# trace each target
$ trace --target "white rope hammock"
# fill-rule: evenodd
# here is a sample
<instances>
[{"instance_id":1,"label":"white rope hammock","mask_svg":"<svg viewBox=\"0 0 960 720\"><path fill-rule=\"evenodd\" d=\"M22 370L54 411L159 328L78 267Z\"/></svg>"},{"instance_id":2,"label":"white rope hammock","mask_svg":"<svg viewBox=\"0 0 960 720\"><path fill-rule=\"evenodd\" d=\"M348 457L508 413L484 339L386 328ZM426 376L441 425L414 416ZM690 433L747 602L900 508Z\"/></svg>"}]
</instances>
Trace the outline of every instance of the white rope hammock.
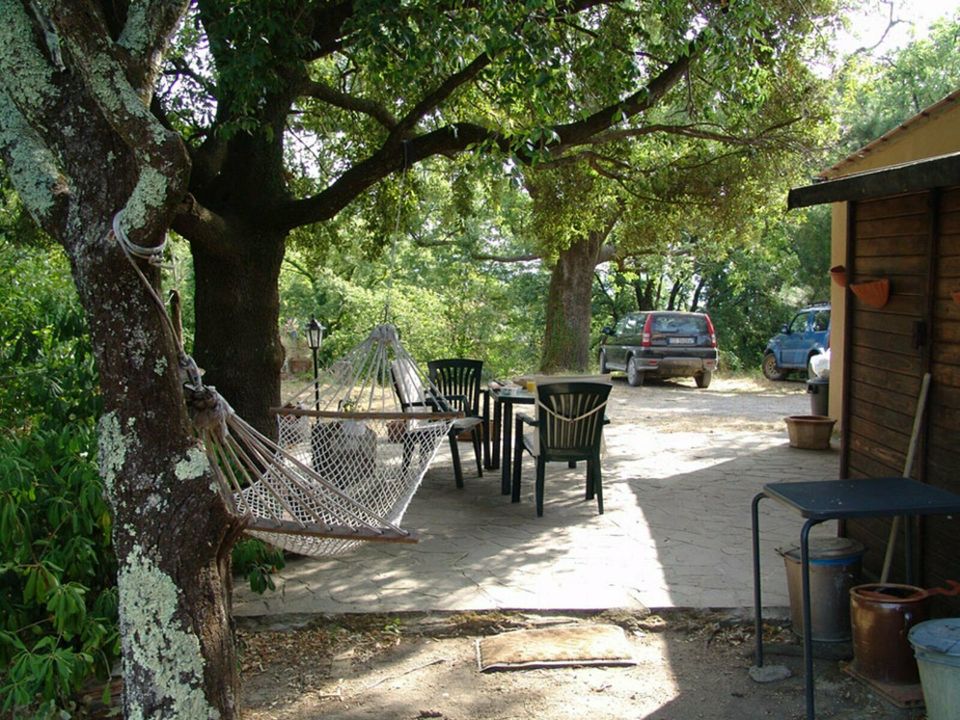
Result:
<instances>
[{"instance_id":1,"label":"white rope hammock","mask_svg":"<svg viewBox=\"0 0 960 720\"><path fill-rule=\"evenodd\" d=\"M313 481L342 495L380 520L380 527L395 530L440 445L458 414L450 411L442 397L400 343L394 325L384 324L376 326L365 340L333 363L277 411L279 446L302 470L308 465ZM304 535L281 537L260 527L250 533L295 552L306 554L330 554L341 549L328 543L319 548L317 538ZM258 517L271 513L272 496L262 492L266 477L241 493L247 510ZM417 401L400 400L416 393Z\"/></svg>"},{"instance_id":2,"label":"white rope hammock","mask_svg":"<svg viewBox=\"0 0 960 720\"><path fill-rule=\"evenodd\" d=\"M442 411L449 409L401 346L394 326L382 325L277 413L279 437L275 444L239 417L213 386L205 386L194 360L188 356L158 294L137 265L135 257L158 265L164 247L146 248L132 244L122 229L120 212L114 217L112 234L151 295L178 346L179 360L187 403L196 432L201 439L228 510L244 522L246 532L292 552L307 555L333 555L355 547L359 541L416 542L415 538L398 524L456 414ZM397 397L398 390L407 394L416 391L433 406L401 404Z\"/></svg>"}]
</instances>

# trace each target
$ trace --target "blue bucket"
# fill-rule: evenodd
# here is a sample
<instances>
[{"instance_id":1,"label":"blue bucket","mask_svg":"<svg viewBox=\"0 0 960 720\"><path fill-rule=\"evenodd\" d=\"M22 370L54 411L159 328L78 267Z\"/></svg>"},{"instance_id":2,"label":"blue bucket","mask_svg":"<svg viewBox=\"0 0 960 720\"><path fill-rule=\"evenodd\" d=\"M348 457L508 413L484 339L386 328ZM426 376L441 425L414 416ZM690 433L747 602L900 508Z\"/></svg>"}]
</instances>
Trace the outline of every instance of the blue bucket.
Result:
<instances>
[{"instance_id":1,"label":"blue bucket","mask_svg":"<svg viewBox=\"0 0 960 720\"><path fill-rule=\"evenodd\" d=\"M913 647L919 670L928 720L956 720L960 702L960 617L925 621L918 624L909 630L908 638Z\"/></svg>"}]
</instances>

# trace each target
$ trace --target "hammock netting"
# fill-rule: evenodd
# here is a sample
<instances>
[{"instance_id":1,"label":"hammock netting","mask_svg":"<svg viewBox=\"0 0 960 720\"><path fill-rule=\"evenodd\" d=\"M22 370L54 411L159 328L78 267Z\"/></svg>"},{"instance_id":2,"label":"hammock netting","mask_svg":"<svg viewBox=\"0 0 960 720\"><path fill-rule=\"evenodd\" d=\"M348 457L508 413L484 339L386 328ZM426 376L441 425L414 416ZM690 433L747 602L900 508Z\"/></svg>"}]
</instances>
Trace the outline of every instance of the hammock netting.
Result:
<instances>
[{"instance_id":1,"label":"hammock netting","mask_svg":"<svg viewBox=\"0 0 960 720\"><path fill-rule=\"evenodd\" d=\"M399 342L396 328L388 323L375 327L368 338L335 363L278 412L278 442L272 441L240 418L213 386L204 386L197 363L185 352L178 328L166 313L163 301L138 265L137 258L159 266L164 246L144 247L131 242L124 231L121 209L113 218L111 232L159 311L177 345L185 397L195 432L202 441L220 492L230 511L244 523L245 532L292 552L308 555L330 555L344 552L362 541L415 542L413 536L398 525L438 448L457 416Z\"/></svg>"},{"instance_id":2,"label":"hammock netting","mask_svg":"<svg viewBox=\"0 0 960 720\"><path fill-rule=\"evenodd\" d=\"M247 521L248 534L295 553L307 555L333 555L349 550L363 540L414 541L398 524L455 417L400 343L393 325L378 325L367 339L327 369L277 411L278 441L274 444L231 412L225 413L226 433L215 426L202 432L209 457L222 474L221 489L233 510ZM431 402L401 403L400 397L409 398L414 394Z\"/></svg>"}]
</instances>

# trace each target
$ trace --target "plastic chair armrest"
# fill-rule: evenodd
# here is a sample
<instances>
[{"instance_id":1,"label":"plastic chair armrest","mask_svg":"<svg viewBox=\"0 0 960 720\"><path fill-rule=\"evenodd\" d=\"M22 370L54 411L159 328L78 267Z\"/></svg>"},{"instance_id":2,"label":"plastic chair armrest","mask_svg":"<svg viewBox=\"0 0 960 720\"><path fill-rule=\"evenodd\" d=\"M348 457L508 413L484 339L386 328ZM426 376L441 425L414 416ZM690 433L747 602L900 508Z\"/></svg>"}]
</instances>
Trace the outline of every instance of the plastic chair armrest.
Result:
<instances>
[{"instance_id":1,"label":"plastic chair armrest","mask_svg":"<svg viewBox=\"0 0 960 720\"><path fill-rule=\"evenodd\" d=\"M533 417L525 413L519 412L515 415L519 427L521 422L522 422L535 427L538 425L538 421Z\"/></svg>"}]
</instances>

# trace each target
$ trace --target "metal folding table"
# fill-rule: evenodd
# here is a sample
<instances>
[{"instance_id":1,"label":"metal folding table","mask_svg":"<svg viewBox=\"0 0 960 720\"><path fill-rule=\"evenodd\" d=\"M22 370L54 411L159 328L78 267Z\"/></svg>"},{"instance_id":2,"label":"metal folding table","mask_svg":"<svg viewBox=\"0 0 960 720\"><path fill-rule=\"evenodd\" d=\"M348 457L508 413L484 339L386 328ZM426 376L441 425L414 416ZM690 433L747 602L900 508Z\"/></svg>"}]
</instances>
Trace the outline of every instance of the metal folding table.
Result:
<instances>
[{"instance_id":1,"label":"metal folding table","mask_svg":"<svg viewBox=\"0 0 960 720\"><path fill-rule=\"evenodd\" d=\"M761 492L754 497L751 508L752 525L756 645L756 666L763 667L763 648L758 506L762 498L771 498L796 511L806 520L800 534L802 591L803 647L807 720L815 719L809 565L809 535L812 527L828 520L869 517L914 516L960 513L960 495L904 477L886 477L855 480L831 480L766 484ZM908 568L911 551L908 543L906 547Z\"/></svg>"}]
</instances>

